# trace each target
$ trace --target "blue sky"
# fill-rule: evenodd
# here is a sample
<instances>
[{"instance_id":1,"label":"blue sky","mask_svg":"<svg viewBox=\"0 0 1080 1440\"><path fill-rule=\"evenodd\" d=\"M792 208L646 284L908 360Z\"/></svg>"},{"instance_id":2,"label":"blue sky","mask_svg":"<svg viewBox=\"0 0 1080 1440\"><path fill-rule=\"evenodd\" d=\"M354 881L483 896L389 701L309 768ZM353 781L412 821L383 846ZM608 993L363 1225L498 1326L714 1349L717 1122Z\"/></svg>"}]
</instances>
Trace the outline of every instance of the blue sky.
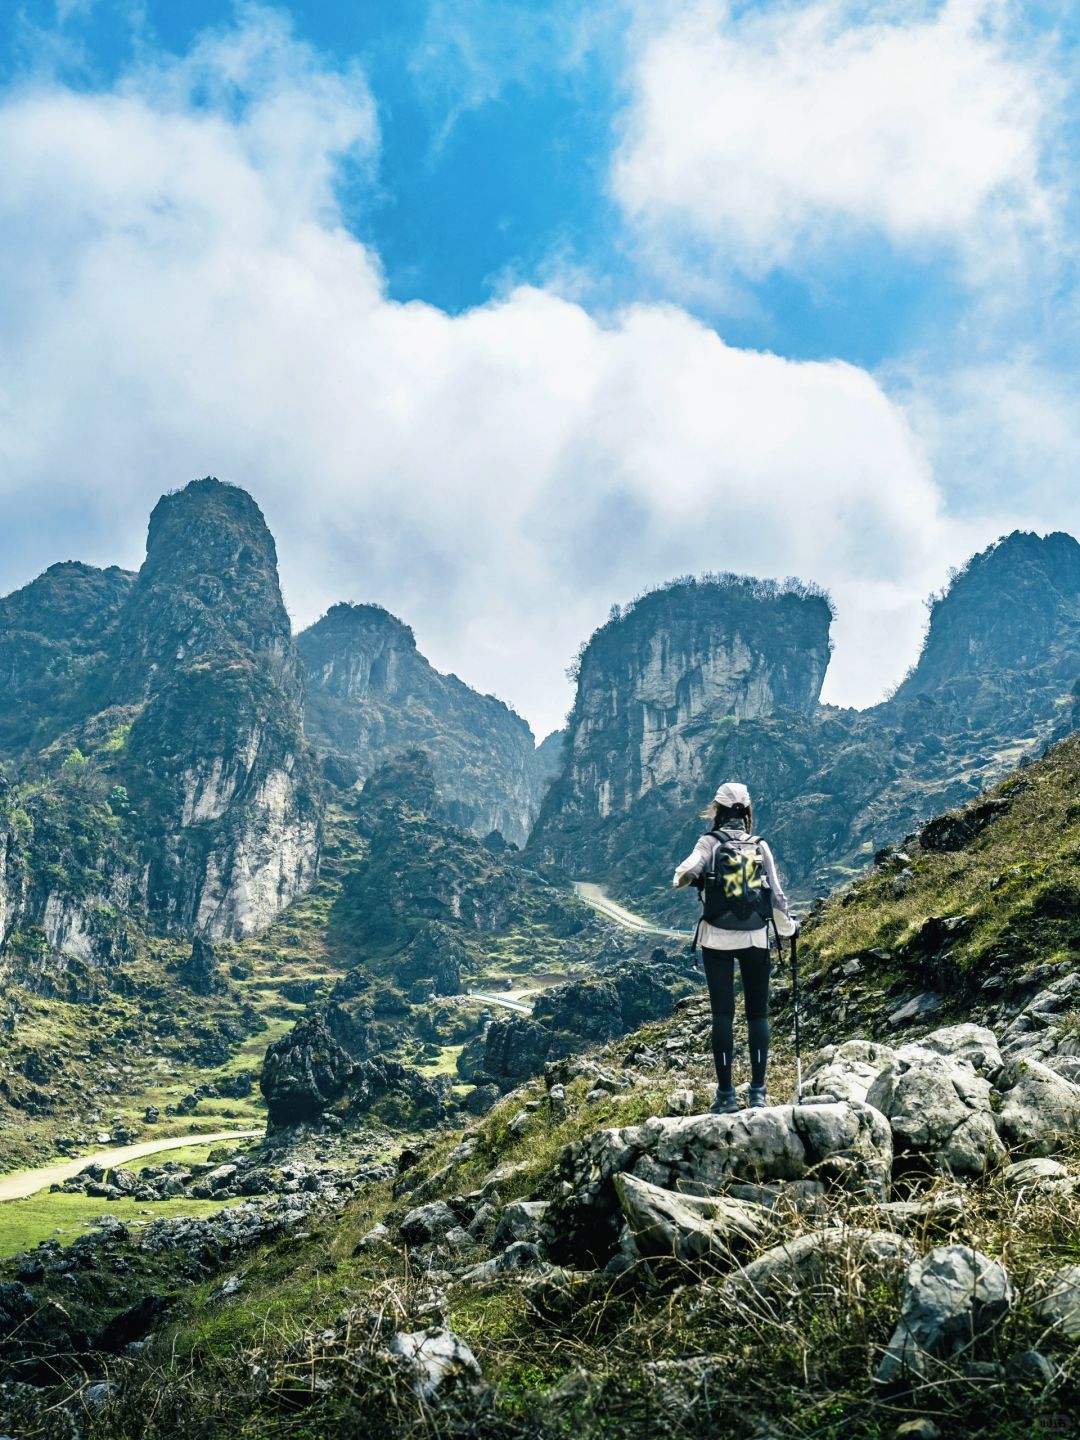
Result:
<instances>
[{"instance_id":1,"label":"blue sky","mask_svg":"<svg viewBox=\"0 0 1080 1440\"><path fill-rule=\"evenodd\" d=\"M972 549L1015 525L1077 529L1076 22L1069 6L985 0L725 4L718 0L407 0L253 5L187 0L22 0L0 11L0 139L14 159L1 180L0 419L7 527L0 537L0 592L69 554L137 565L145 514L159 491L211 470L252 489L277 532L287 598L300 624L337 598L375 599L404 615L435 662L519 705L539 730L558 722L567 698L561 667L611 603L672 574L717 567L806 575L832 586L842 612L829 694L841 702L869 704L912 658L922 625L921 597Z\"/></svg>"}]
</instances>

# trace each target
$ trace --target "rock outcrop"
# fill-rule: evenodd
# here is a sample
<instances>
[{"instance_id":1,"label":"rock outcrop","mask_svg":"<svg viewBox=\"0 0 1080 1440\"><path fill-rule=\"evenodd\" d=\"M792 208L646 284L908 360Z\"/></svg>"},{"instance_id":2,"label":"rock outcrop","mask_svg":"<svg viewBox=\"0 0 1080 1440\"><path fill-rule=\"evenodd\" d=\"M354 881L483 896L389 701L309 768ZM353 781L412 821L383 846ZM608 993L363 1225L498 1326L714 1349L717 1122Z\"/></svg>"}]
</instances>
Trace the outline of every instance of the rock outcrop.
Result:
<instances>
[{"instance_id":1,"label":"rock outcrop","mask_svg":"<svg viewBox=\"0 0 1080 1440\"><path fill-rule=\"evenodd\" d=\"M338 604L297 638L307 677L306 731L319 750L345 766L351 781L360 783L399 752L419 747L429 754L444 811L456 826L481 837L495 830L519 846L525 843L556 760L548 749L538 748L528 724L496 697L477 693L456 676L439 673L419 652L411 628L378 606Z\"/></svg>"},{"instance_id":2,"label":"rock outcrop","mask_svg":"<svg viewBox=\"0 0 1080 1440\"><path fill-rule=\"evenodd\" d=\"M622 1172L667 1190L697 1186L713 1190L737 1184L814 1181L833 1184L883 1200L887 1194L892 1164L892 1141L888 1123L880 1113L856 1102L746 1110L734 1115L699 1115L682 1118L655 1118L642 1125L600 1131L564 1152L559 1162L564 1194L554 1205L545 1222L549 1252L558 1263L602 1262L613 1250L622 1216L614 1178Z\"/></svg>"}]
</instances>

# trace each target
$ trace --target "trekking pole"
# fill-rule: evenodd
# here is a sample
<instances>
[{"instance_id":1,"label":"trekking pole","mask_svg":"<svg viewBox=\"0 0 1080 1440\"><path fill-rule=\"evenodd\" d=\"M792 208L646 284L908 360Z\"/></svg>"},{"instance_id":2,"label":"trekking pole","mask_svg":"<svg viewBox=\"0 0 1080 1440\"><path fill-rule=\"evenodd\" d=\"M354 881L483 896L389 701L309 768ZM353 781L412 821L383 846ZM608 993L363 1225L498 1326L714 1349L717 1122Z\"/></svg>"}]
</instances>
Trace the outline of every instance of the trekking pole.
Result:
<instances>
[{"instance_id":1,"label":"trekking pole","mask_svg":"<svg viewBox=\"0 0 1080 1440\"><path fill-rule=\"evenodd\" d=\"M792 969L793 990L794 1031L797 1077L796 1104L801 1103L802 1072L801 1065L801 1046L798 977L797 946L798 931L791 938L790 952Z\"/></svg>"}]
</instances>

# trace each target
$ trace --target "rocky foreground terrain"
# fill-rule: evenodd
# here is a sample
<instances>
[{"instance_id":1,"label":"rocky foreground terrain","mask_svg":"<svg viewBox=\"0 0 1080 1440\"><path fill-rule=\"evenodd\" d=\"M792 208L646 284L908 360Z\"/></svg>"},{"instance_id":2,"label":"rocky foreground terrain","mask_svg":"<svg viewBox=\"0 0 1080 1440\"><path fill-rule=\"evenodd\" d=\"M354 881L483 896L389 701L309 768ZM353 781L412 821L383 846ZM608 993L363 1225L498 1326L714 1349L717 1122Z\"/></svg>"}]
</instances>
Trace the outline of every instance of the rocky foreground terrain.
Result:
<instances>
[{"instance_id":1,"label":"rocky foreground terrain","mask_svg":"<svg viewBox=\"0 0 1080 1440\"><path fill-rule=\"evenodd\" d=\"M790 985L781 981L770 1109L709 1115L708 1014L698 998L622 1038L553 1061L469 1126L445 1125L391 1158L368 1154L338 1117L280 1127L253 1151L225 1155L178 1184L235 1199L209 1219L99 1225L98 1234L64 1251L50 1242L9 1262L3 1282L3 1422L16 1434L115 1436L703 1434L719 1429L744 1437L1069 1435L1080 1407L1080 952L1075 895L1080 835L1080 739L1072 738L976 803L933 820L812 918L805 935L807 1053L801 1095L794 1095ZM170 1186L164 1166L117 1184L139 1187L149 1208ZM89 1174L83 1186L118 1182Z\"/></svg>"}]
</instances>

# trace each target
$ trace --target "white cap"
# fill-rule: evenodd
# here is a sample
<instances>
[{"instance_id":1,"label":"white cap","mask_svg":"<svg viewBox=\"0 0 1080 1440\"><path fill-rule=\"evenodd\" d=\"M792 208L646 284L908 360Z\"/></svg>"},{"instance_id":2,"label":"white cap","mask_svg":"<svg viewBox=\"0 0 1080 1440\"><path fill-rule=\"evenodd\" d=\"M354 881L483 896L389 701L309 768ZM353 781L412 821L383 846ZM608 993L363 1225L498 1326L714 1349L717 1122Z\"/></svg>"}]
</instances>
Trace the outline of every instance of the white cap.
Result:
<instances>
[{"instance_id":1,"label":"white cap","mask_svg":"<svg viewBox=\"0 0 1080 1440\"><path fill-rule=\"evenodd\" d=\"M751 799L749 791L745 785L737 782L724 782L718 789L714 797L714 803L727 807L734 807L743 806L748 812L751 807Z\"/></svg>"}]
</instances>

